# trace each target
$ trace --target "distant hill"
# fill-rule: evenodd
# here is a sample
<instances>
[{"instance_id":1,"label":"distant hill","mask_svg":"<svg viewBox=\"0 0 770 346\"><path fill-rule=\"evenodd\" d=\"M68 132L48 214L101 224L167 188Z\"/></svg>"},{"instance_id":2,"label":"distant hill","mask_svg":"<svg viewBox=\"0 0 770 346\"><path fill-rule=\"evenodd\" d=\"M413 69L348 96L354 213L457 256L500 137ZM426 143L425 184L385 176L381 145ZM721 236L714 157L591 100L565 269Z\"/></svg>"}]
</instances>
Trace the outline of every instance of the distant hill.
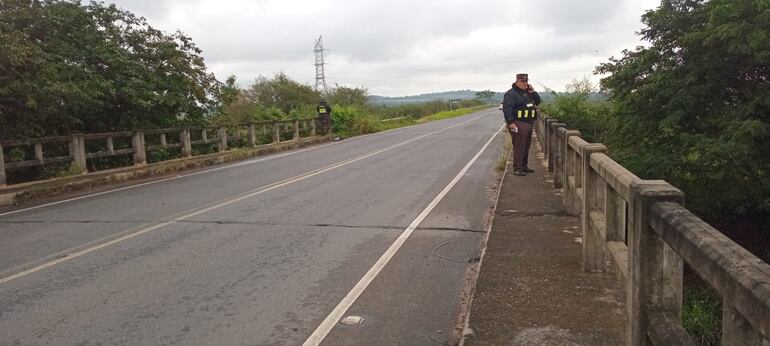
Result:
<instances>
[{"instance_id":1,"label":"distant hill","mask_svg":"<svg viewBox=\"0 0 770 346\"><path fill-rule=\"evenodd\" d=\"M390 97L375 95L369 95L369 102L373 104L389 105L393 105L413 103L424 103L439 100L462 99L475 99L477 91L471 90L458 90L456 91L450 91L399 97ZM589 93L589 99L593 101L598 100L606 100L608 95L598 92ZM549 102L554 100L554 94L549 92L541 91L539 94L544 102ZM495 92L495 96L492 97L491 101L492 105L501 102L505 92Z\"/></svg>"},{"instance_id":2,"label":"distant hill","mask_svg":"<svg viewBox=\"0 0 770 346\"><path fill-rule=\"evenodd\" d=\"M461 99L465 100L470 99L475 99L477 91L471 90L459 90L455 91L449 91L416 95L397 97L391 97L375 95L369 95L369 102L373 104L394 105L412 103L424 103L439 100ZM503 97L504 92L495 92L495 96L492 97L491 101L492 105L501 102ZM546 92L541 92L540 94L544 101L549 101L553 99L553 95Z\"/></svg>"}]
</instances>

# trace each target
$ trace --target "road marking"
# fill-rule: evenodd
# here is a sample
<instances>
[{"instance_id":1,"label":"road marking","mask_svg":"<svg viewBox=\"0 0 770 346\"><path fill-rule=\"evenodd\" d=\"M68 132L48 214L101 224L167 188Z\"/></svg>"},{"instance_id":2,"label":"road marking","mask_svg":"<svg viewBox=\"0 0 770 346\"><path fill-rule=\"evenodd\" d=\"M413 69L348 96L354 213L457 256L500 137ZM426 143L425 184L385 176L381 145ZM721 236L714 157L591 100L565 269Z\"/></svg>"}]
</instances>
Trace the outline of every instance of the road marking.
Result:
<instances>
[{"instance_id":1,"label":"road marking","mask_svg":"<svg viewBox=\"0 0 770 346\"><path fill-rule=\"evenodd\" d=\"M401 247L419 225L456 184L471 166L480 156L496 136L500 133L504 125L493 134L486 143L479 151L453 179L413 221L402 233L352 289L322 322L303 344L303 346L312 346L319 345L341 318Z\"/></svg>"},{"instance_id":2,"label":"road marking","mask_svg":"<svg viewBox=\"0 0 770 346\"><path fill-rule=\"evenodd\" d=\"M212 210L220 208L266 192L268 192L293 183L301 181L309 178L350 164L415 141L447 130L452 128L483 117L479 116L450 126L439 130L433 131L400 143L370 153L346 160L324 167L306 172L296 176L245 192L239 196L207 207L203 207L197 210L195 209L185 214L168 221L163 221L154 225L146 227L120 237L71 254L68 254L61 258L42 264L21 272L4 278L0 278L0 285L13 280L45 269L53 266L79 257L98 250L121 242L174 223L185 220Z\"/></svg>"},{"instance_id":3,"label":"road marking","mask_svg":"<svg viewBox=\"0 0 770 346\"><path fill-rule=\"evenodd\" d=\"M106 191L86 195L58 201L2 213L0 213L0 217L64 203L111 193L135 188L158 183L198 175L211 173L221 170L237 167L254 164L308 151L323 148L329 146L356 140L370 136L387 133L389 132L409 128L407 127L402 127L389 130L363 135L351 138L343 142L334 142L300 150L277 154L266 157L227 165L220 167L212 168L192 173L178 175L173 177L166 178ZM484 116L484 115L470 119L474 120ZM471 120L467 120L452 126L464 123Z\"/></svg>"}]
</instances>

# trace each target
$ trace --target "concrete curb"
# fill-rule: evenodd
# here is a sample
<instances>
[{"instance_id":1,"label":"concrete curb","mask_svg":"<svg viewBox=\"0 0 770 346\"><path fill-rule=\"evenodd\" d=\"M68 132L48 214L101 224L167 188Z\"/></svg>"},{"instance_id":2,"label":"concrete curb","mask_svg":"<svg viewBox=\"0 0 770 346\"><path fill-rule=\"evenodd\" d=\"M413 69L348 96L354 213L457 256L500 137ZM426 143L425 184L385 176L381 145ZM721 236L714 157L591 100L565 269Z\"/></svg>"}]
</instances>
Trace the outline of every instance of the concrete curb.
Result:
<instances>
[{"instance_id":1,"label":"concrete curb","mask_svg":"<svg viewBox=\"0 0 770 346\"><path fill-rule=\"evenodd\" d=\"M295 149L328 141L328 137L314 137L295 141L291 141L262 145L251 148L240 148L223 152L165 161L139 166L131 166L67 177L17 184L0 188L0 207L19 206L43 199L68 193L84 191L94 187L134 180L165 175L186 170L210 166Z\"/></svg>"}]
</instances>

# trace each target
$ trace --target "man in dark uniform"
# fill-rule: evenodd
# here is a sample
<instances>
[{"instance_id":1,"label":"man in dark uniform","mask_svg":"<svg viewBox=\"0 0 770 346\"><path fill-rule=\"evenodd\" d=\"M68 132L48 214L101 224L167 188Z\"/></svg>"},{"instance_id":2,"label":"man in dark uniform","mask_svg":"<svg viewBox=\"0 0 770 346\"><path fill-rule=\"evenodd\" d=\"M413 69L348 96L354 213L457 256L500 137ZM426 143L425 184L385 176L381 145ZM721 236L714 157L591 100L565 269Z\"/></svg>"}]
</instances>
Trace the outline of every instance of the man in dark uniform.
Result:
<instances>
[{"instance_id":1,"label":"man in dark uniform","mask_svg":"<svg viewBox=\"0 0 770 346\"><path fill-rule=\"evenodd\" d=\"M516 75L516 80L511 89L505 93L503 101L503 114L511 136L514 150L513 156L514 174L518 176L522 176L535 171L528 167L528 154L531 143L533 124L538 114L537 105L541 104L541 98L528 82L528 74L521 73Z\"/></svg>"},{"instance_id":2,"label":"man in dark uniform","mask_svg":"<svg viewBox=\"0 0 770 346\"><path fill-rule=\"evenodd\" d=\"M316 107L319 118L319 122L323 130L324 135L330 134L331 122L331 115L332 109L330 105L328 105L326 100L322 99Z\"/></svg>"}]
</instances>

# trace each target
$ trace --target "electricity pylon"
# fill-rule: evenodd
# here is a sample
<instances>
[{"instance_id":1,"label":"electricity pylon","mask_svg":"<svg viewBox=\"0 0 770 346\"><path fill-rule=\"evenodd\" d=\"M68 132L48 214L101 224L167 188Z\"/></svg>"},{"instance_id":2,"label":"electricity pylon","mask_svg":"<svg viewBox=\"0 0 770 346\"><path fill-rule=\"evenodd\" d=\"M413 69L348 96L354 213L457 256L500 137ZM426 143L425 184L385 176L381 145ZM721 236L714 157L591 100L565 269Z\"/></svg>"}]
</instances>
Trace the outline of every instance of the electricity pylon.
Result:
<instances>
[{"instance_id":1,"label":"electricity pylon","mask_svg":"<svg viewBox=\"0 0 770 346\"><path fill-rule=\"evenodd\" d=\"M322 92L323 96L327 94L327 85L325 79L324 64L324 50L322 40L322 36L320 36L316 42L314 50L315 54L315 65L316 71L315 86L315 90Z\"/></svg>"}]
</instances>

